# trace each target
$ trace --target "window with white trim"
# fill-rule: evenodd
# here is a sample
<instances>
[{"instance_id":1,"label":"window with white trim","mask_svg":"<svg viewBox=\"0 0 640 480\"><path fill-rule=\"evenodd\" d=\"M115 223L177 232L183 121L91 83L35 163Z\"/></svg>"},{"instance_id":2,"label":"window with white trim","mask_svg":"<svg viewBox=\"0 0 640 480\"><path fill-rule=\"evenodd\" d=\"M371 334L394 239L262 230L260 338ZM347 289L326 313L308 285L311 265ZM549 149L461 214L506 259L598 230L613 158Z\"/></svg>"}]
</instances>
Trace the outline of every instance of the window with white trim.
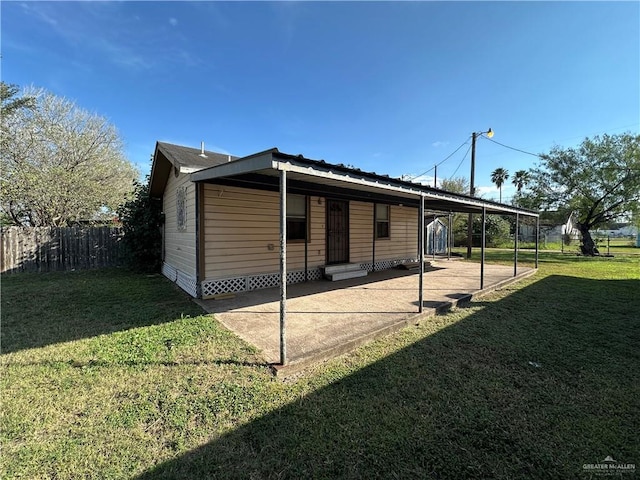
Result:
<instances>
[{"instance_id":1,"label":"window with white trim","mask_svg":"<svg viewBox=\"0 0 640 480\"><path fill-rule=\"evenodd\" d=\"M307 196L288 194L287 197L287 206L286 210L287 222L287 241L306 241L308 228L307 215Z\"/></svg>"},{"instance_id":2,"label":"window with white trim","mask_svg":"<svg viewBox=\"0 0 640 480\"><path fill-rule=\"evenodd\" d=\"M376 239L383 239L390 238L390 209L389 205L379 204L375 204L375 225Z\"/></svg>"}]
</instances>

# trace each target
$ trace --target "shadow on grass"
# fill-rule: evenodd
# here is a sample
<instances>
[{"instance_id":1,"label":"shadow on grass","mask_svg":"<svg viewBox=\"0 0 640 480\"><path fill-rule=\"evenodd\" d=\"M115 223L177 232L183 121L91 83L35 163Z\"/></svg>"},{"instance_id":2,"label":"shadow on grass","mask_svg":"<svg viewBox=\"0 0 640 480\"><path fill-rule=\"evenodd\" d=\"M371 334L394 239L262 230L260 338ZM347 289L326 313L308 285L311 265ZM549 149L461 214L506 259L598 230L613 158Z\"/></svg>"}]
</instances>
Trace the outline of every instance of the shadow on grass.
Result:
<instances>
[{"instance_id":1,"label":"shadow on grass","mask_svg":"<svg viewBox=\"0 0 640 480\"><path fill-rule=\"evenodd\" d=\"M1 341L3 354L96 336L139 327L162 324L179 319L183 316L197 316L203 313L202 309L190 301L189 297L179 290L161 275L134 274L124 269L103 269L94 271L20 274L3 277L2 286L2 320Z\"/></svg>"},{"instance_id":2,"label":"shadow on grass","mask_svg":"<svg viewBox=\"0 0 640 480\"><path fill-rule=\"evenodd\" d=\"M115 268L73 272L26 273L3 277L2 294L2 324L1 337L2 353L8 353L87 338L145 326L158 325L176 320L184 316L196 316L205 313L191 298L161 275L136 274L124 269ZM394 278L417 275L417 270L390 269L371 273L366 277L337 282L315 281L293 285L289 290L289 299L354 286L363 286ZM274 300L278 298L278 289L266 289L262 296L240 295L229 300L215 300L215 306L223 310L265 302L264 296L273 290ZM443 270L439 267L427 266L424 273Z\"/></svg>"},{"instance_id":3,"label":"shadow on grass","mask_svg":"<svg viewBox=\"0 0 640 480\"><path fill-rule=\"evenodd\" d=\"M337 375L337 381L181 456L161 464L140 475L137 480L185 478L582 478L584 463L598 463L607 455L626 463L640 463L640 406L637 400L640 393L640 316L640 280L593 280L551 275L496 302L471 302L470 307L486 305L468 317L358 371L340 373L340 365L320 371L319 375Z\"/></svg>"},{"instance_id":4,"label":"shadow on grass","mask_svg":"<svg viewBox=\"0 0 640 480\"><path fill-rule=\"evenodd\" d=\"M171 367L175 367L190 366L197 367L214 365L219 366L226 366L224 365L243 367L266 367L269 365L264 362L255 362L227 359L219 359L221 360L187 361L182 360L176 361L140 361L136 360L115 362L95 360L85 361L76 361L74 360L58 361L12 362L11 365L20 367L31 366L42 367L46 366L53 367L61 364L65 364L75 368L87 368L98 367L105 368L120 367L124 366L129 367L152 367L156 366Z\"/></svg>"}]
</instances>

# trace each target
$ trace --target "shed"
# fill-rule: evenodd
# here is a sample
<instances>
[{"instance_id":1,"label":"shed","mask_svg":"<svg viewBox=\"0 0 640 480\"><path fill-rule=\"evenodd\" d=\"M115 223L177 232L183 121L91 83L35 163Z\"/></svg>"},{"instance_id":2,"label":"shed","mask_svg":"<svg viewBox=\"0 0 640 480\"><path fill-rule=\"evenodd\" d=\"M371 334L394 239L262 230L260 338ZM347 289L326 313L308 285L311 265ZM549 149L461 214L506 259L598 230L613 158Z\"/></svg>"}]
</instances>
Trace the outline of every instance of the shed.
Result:
<instances>
[{"instance_id":1,"label":"shed","mask_svg":"<svg viewBox=\"0 0 640 480\"><path fill-rule=\"evenodd\" d=\"M435 218L426 225L425 236L425 254L430 255L443 255L448 252L449 238L449 230L447 225L439 218Z\"/></svg>"}]
</instances>

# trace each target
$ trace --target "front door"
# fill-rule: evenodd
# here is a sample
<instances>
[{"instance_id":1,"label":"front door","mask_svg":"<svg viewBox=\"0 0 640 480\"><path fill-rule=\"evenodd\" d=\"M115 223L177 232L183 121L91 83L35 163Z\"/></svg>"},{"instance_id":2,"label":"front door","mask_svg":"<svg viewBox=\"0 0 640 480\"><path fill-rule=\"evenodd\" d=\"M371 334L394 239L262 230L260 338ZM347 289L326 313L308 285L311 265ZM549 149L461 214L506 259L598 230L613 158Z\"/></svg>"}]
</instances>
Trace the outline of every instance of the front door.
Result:
<instances>
[{"instance_id":1,"label":"front door","mask_svg":"<svg viewBox=\"0 0 640 480\"><path fill-rule=\"evenodd\" d=\"M349 229L348 202L335 200L327 200L326 205L327 218L326 225L327 264L333 264L348 263L349 259Z\"/></svg>"}]
</instances>

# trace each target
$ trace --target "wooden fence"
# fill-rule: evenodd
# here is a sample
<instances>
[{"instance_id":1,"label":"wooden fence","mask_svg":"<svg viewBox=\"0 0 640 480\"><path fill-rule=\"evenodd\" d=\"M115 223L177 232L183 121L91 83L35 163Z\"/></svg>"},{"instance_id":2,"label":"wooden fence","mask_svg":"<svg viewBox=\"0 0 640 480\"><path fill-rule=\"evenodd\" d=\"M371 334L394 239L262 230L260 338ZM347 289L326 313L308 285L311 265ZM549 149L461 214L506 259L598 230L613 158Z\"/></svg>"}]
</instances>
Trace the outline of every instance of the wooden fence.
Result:
<instances>
[{"instance_id":1,"label":"wooden fence","mask_svg":"<svg viewBox=\"0 0 640 480\"><path fill-rule=\"evenodd\" d=\"M41 227L36 228L8 227L1 230L0 272L4 273L57 271L87 269L118 266L123 264L123 249L122 242L123 232L121 228L107 227L73 227L69 228Z\"/></svg>"}]
</instances>

